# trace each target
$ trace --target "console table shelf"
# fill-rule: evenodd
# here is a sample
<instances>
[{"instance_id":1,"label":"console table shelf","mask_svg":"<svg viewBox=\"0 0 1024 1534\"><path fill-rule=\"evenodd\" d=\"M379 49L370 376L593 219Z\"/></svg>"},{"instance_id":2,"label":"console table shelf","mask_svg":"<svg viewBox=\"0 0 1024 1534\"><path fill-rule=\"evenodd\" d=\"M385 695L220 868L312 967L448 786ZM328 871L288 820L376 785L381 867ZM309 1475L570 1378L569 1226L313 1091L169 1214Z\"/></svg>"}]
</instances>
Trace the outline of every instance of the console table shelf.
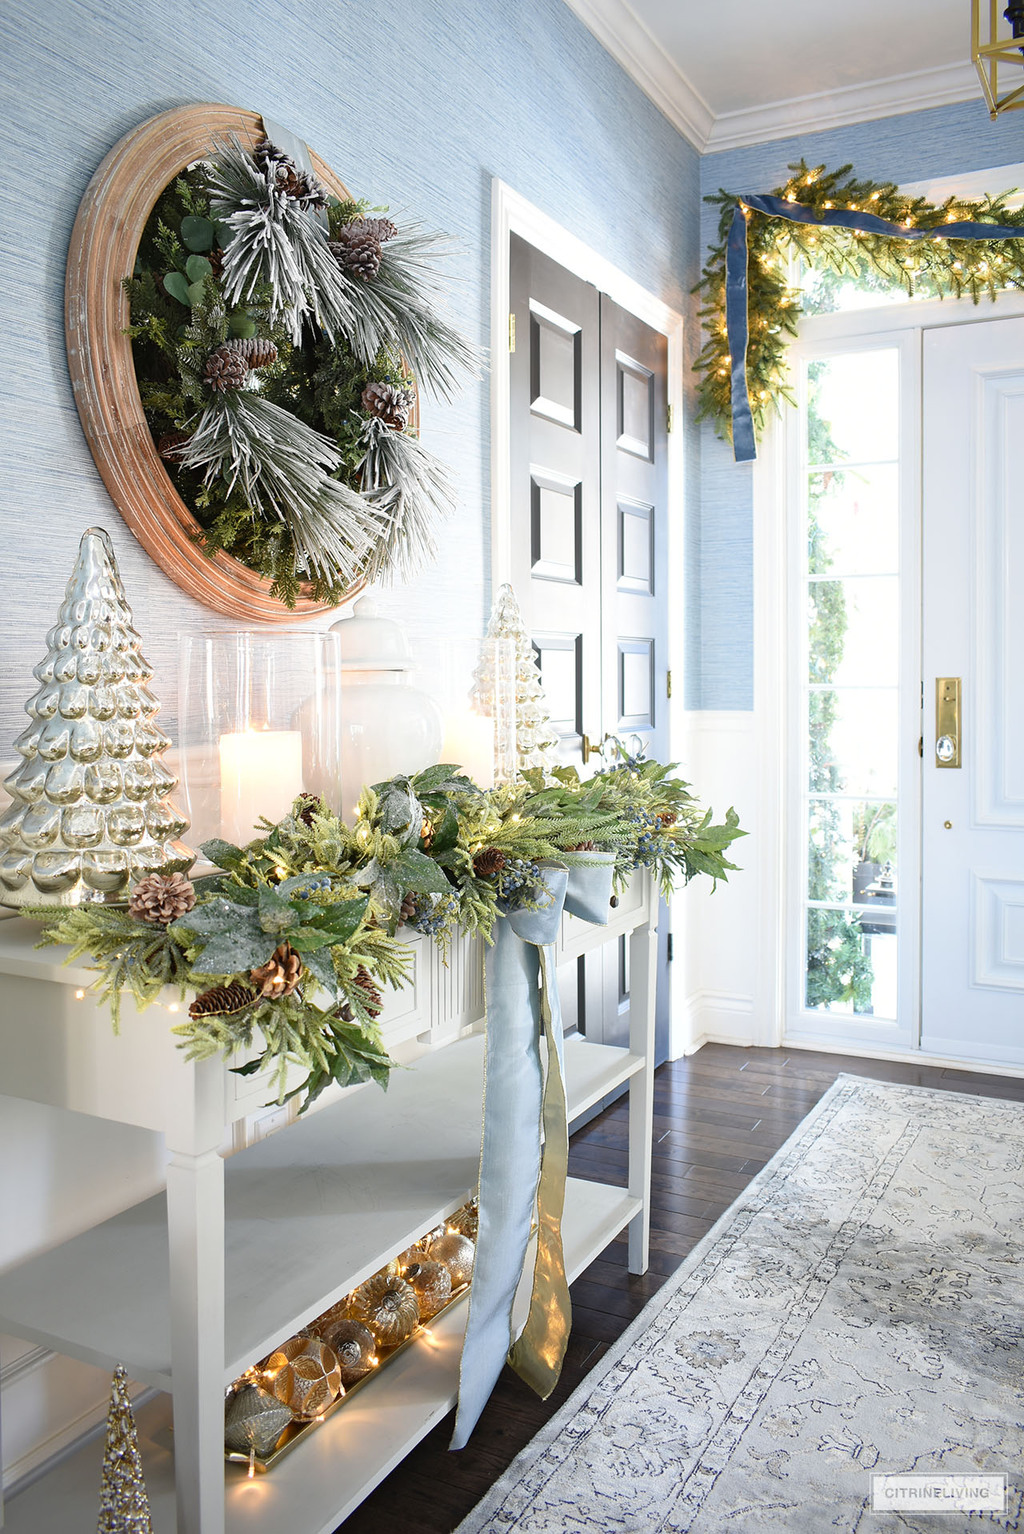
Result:
<instances>
[{"instance_id":1,"label":"console table shelf","mask_svg":"<svg viewBox=\"0 0 1024 1534\"><path fill-rule=\"evenodd\" d=\"M440 977L435 950L418 944L413 992L389 1000L383 1035L421 1050L383 1093L373 1085L352 1090L310 1115L225 1159L219 1153L227 1126L267 1102L267 1084L231 1076L219 1059L190 1066L173 1046L165 1011L125 1009L121 1038L112 1038L105 1010L80 993L87 975L59 968L60 952L37 954L28 922L0 923L0 1066L8 1092L165 1132L169 1154L168 1189L0 1276L0 1330L108 1369L123 1361L130 1376L161 1391L138 1414L144 1466L157 1534L328 1534L454 1404L467 1306L456 1305L421 1339L271 1471L252 1480L222 1459L223 1392L231 1380L458 1208L475 1189L479 1157L484 1037L477 1032L431 1049L430 1039L462 1034L480 988L471 975L481 956L469 949ZM646 879L637 880L607 930L564 923L560 959L619 935L629 937L632 992L629 1049L602 1046L575 1035L565 1042L569 1117L577 1117L626 1082L630 1090L630 1168L628 1189L569 1179L564 1227L567 1268L573 1279L628 1225L631 1270L646 1268L651 1126L655 903ZM7 1503L5 1529L35 1534L94 1530L103 1439L94 1438ZM462 1013L439 1018L438 997L461 999ZM530 1264L517 1303L525 1318Z\"/></svg>"}]
</instances>

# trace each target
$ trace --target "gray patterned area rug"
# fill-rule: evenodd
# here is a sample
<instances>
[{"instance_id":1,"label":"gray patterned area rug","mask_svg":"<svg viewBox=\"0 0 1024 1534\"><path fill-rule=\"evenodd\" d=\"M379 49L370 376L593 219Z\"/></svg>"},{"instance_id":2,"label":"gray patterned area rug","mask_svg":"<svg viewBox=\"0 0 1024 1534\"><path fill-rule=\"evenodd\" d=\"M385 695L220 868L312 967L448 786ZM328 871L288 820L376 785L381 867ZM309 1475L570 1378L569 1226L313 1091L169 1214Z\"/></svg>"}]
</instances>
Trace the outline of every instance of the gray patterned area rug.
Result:
<instances>
[{"instance_id":1,"label":"gray patterned area rug","mask_svg":"<svg viewBox=\"0 0 1024 1534\"><path fill-rule=\"evenodd\" d=\"M1024 1104L842 1076L567 1402L463 1523L456 1534L639 1534L759 1530L826 1531L1024 1529ZM1007 1512L872 1512L871 1474L884 1472L1007 1474Z\"/></svg>"}]
</instances>

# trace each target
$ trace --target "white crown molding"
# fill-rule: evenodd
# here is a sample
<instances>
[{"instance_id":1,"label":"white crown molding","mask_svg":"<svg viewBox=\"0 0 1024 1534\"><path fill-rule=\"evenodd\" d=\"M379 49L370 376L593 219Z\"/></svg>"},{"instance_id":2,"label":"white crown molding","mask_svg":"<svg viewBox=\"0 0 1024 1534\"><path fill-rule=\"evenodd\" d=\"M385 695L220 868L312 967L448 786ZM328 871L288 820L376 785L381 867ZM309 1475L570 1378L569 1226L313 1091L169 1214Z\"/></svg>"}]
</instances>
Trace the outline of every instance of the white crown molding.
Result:
<instances>
[{"instance_id":1,"label":"white crown molding","mask_svg":"<svg viewBox=\"0 0 1024 1534\"><path fill-rule=\"evenodd\" d=\"M977 74L970 63L942 66L721 114L716 118L709 105L625 0L564 0L567 5L669 121L700 153L715 152L980 98Z\"/></svg>"},{"instance_id":2,"label":"white crown molding","mask_svg":"<svg viewBox=\"0 0 1024 1534\"><path fill-rule=\"evenodd\" d=\"M724 113L715 119L706 144L707 153L943 106L980 97L976 73L970 64L945 66L901 75L826 92L821 92L742 111Z\"/></svg>"},{"instance_id":3,"label":"white crown molding","mask_svg":"<svg viewBox=\"0 0 1024 1534\"><path fill-rule=\"evenodd\" d=\"M706 148L715 116L705 100L686 78L625 0L565 0L569 7L675 128L701 152Z\"/></svg>"}]
</instances>

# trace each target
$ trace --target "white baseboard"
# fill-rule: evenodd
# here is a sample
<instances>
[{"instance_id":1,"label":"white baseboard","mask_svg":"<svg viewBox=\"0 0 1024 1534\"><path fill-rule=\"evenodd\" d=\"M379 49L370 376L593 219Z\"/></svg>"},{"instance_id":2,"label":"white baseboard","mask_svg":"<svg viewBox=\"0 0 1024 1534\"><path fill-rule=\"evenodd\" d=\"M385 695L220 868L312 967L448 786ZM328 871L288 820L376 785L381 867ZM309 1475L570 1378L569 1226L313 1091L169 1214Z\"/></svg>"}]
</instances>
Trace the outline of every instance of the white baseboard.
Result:
<instances>
[{"instance_id":1,"label":"white baseboard","mask_svg":"<svg viewBox=\"0 0 1024 1534\"><path fill-rule=\"evenodd\" d=\"M706 1042L717 1042L749 1047L754 1043L758 1033L754 1015L754 1002L751 996L703 989L692 993L686 1000L684 1011L687 1041L682 1052L684 1056L692 1054Z\"/></svg>"}]
</instances>

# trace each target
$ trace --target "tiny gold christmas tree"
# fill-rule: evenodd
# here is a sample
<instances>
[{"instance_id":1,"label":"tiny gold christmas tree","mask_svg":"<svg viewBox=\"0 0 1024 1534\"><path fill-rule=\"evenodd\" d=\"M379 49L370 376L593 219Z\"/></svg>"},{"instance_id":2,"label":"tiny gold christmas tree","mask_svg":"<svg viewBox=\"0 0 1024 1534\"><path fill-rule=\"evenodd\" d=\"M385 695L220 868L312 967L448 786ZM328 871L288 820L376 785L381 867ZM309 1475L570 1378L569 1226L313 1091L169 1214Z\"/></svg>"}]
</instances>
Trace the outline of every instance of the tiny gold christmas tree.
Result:
<instances>
[{"instance_id":1,"label":"tiny gold christmas tree","mask_svg":"<svg viewBox=\"0 0 1024 1534\"><path fill-rule=\"evenodd\" d=\"M487 629L487 640L513 640L515 647L514 693L517 761L518 769L539 768L548 773L557 762L558 735L552 724L531 639L527 631L512 586L506 583L499 588ZM494 711L496 679L493 649L485 641L481 663L474 675L473 697L481 712L491 715Z\"/></svg>"},{"instance_id":2,"label":"tiny gold christmas tree","mask_svg":"<svg viewBox=\"0 0 1024 1534\"><path fill-rule=\"evenodd\" d=\"M107 532L93 527L85 532L57 621L47 636L47 656L33 670L41 686L25 706L32 722L14 744L24 762L5 782L13 802L0 818L0 901L9 905L66 905L123 899L130 884L169 865L189 866L193 856L178 840L189 824L167 798L178 782L160 760L170 741L153 722L160 705L146 686L154 673L142 653Z\"/></svg>"},{"instance_id":3,"label":"tiny gold christmas tree","mask_svg":"<svg viewBox=\"0 0 1024 1534\"><path fill-rule=\"evenodd\" d=\"M108 1415L97 1534L154 1534L143 1476L136 1426L127 1387L126 1371L123 1365L118 1365L113 1377Z\"/></svg>"}]
</instances>

